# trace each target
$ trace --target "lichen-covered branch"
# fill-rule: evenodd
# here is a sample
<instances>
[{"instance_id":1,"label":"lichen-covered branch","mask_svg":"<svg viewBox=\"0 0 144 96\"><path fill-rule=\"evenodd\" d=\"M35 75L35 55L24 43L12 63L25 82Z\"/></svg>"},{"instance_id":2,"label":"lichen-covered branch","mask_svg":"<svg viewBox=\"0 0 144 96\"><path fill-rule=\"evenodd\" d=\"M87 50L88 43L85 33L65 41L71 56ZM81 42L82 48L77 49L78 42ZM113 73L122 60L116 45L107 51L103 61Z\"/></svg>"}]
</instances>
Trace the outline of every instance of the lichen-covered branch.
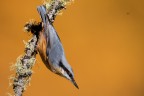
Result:
<instances>
[{"instance_id":1,"label":"lichen-covered branch","mask_svg":"<svg viewBox=\"0 0 144 96\"><path fill-rule=\"evenodd\" d=\"M30 39L26 45L25 52L25 54L23 56L18 59L15 65L16 69L16 75L14 79L13 85L13 89L15 93L15 96L22 96L22 94L26 88L26 86L30 81L30 80L32 73L32 68L35 63L36 59L35 59L37 52L35 49L36 45L37 39L36 35L34 35L31 40Z\"/></svg>"},{"instance_id":2,"label":"lichen-covered branch","mask_svg":"<svg viewBox=\"0 0 144 96\"><path fill-rule=\"evenodd\" d=\"M46 6L47 14L49 18L49 20L52 24L54 22L56 15L58 15L61 11L62 9L66 9L66 5L73 1L74 0L51 0L50 2L46 2L44 5Z\"/></svg>"},{"instance_id":3,"label":"lichen-covered branch","mask_svg":"<svg viewBox=\"0 0 144 96\"><path fill-rule=\"evenodd\" d=\"M31 77L33 70L32 72L32 68L34 65L36 60L36 56L37 52L36 48L38 40L38 34L35 34L42 30L42 27L41 22L29 21L31 22L28 22L25 26L25 31L30 32L34 35L33 36L26 44L25 42L25 51L24 55L18 58L16 64L15 63L14 67L16 70L16 75L13 79L13 89L15 93L15 96L22 96L22 94L26 88L27 85L30 81Z\"/></svg>"}]
</instances>

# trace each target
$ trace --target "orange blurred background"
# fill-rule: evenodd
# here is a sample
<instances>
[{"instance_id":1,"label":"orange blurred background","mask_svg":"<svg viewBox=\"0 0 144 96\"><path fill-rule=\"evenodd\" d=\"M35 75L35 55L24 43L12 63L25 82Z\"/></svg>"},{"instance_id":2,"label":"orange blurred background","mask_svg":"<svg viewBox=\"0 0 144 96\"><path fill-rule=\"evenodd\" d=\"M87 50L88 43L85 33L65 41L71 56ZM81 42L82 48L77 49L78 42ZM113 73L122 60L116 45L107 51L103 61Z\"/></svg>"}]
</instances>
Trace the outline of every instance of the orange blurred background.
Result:
<instances>
[{"instance_id":1,"label":"orange blurred background","mask_svg":"<svg viewBox=\"0 0 144 96\"><path fill-rule=\"evenodd\" d=\"M67 10L64 10L62 16L57 16L56 20L54 24L63 44L65 50L66 56L69 62L73 68L75 74L75 78L80 88L78 91L69 81L50 72L44 65L41 60L39 56L37 56L37 64L33 67L34 73L32 76L31 84L32 85L28 87L23 96L144 96L144 0L75 0L74 3L67 7ZM27 40L31 38L30 34L23 32L23 27L25 23L31 19L38 21L40 21L38 12L35 7L42 4L42 0L0 0L0 42L1 46L0 61L0 96L5 96L8 92L12 92L12 87L9 88L8 79L11 74L15 74L14 71L12 72L9 67L15 62L17 57L23 53L24 47L23 40L27 41Z\"/></svg>"}]
</instances>

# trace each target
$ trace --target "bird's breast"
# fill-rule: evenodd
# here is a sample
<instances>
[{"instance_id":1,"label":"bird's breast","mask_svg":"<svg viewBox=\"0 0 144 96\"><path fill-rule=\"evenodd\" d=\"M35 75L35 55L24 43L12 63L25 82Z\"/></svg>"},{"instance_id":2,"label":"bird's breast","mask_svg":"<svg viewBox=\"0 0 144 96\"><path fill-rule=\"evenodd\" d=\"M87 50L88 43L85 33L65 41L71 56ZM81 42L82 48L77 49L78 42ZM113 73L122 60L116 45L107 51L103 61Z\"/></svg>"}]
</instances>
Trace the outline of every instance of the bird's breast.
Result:
<instances>
[{"instance_id":1,"label":"bird's breast","mask_svg":"<svg viewBox=\"0 0 144 96\"><path fill-rule=\"evenodd\" d=\"M39 39L37 44L37 48L41 58L43 62L46 66L46 68L47 66L49 70L50 68L50 66L48 61L48 57L46 53L48 43L45 35L44 36L44 32L40 32L39 35Z\"/></svg>"}]
</instances>

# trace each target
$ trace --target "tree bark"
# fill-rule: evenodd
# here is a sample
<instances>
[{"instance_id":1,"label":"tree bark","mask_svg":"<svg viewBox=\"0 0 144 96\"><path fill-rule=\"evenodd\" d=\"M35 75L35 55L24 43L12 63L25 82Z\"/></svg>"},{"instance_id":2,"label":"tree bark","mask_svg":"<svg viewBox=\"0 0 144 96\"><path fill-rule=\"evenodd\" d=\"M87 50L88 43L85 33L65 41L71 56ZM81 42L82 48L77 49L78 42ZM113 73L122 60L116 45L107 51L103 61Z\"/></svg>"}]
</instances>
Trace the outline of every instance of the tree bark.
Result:
<instances>
[{"instance_id":1,"label":"tree bark","mask_svg":"<svg viewBox=\"0 0 144 96\"><path fill-rule=\"evenodd\" d=\"M15 93L15 96L22 96L22 94L26 88L26 85L30 82L30 78L32 74L32 70L31 70L33 66L35 63L36 59L35 59L37 52L35 49L37 41L37 39L36 35L34 35L31 40L30 39L26 45L25 52L24 56L20 57L17 61L15 67L16 65L16 74L13 84L13 89Z\"/></svg>"}]
</instances>

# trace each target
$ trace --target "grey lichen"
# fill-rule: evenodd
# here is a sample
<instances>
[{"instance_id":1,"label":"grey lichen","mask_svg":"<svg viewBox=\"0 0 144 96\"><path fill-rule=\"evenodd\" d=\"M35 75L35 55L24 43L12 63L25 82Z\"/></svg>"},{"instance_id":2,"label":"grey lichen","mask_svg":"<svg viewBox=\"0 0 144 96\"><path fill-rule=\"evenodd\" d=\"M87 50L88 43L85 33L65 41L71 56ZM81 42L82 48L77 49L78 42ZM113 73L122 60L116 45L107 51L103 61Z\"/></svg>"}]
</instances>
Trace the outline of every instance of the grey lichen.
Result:
<instances>
[{"instance_id":1,"label":"grey lichen","mask_svg":"<svg viewBox=\"0 0 144 96\"><path fill-rule=\"evenodd\" d=\"M13 82L13 89L15 93L15 96L22 96L23 91L27 89L26 88L28 84L30 81L32 73L32 67L34 66L36 59L35 59L37 52L35 49L36 47L37 39L36 35L34 35L31 40L29 40L27 44L25 46L25 54L17 59L17 61L15 65L16 73L16 75Z\"/></svg>"},{"instance_id":2,"label":"grey lichen","mask_svg":"<svg viewBox=\"0 0 144 96\"><path fill-rule=\"evenodd\" d=\"M73 0L49 0L51 1L47 0L49 1L45 1L44 5L45 5L47 10L47 14L51 23L53 23L55 19L56 15L61 14L62 9L66 9L66 5L70 4L72 1L75 1Z\"/></svg>"}]
</instances>

